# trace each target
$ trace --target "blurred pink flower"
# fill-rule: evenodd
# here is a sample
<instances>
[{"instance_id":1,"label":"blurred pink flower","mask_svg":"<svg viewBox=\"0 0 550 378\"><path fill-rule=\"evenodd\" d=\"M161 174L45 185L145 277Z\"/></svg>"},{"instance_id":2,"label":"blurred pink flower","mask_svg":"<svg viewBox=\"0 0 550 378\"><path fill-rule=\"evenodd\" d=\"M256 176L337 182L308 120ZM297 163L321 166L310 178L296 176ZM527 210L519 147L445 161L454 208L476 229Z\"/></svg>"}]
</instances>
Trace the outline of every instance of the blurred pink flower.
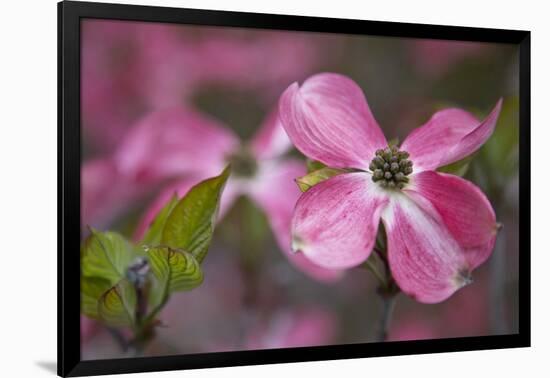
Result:
<instances>
[{"instance_id":1,"label":"blurred pink flower","mask_svg":"<svg viewBox=\"0 0 550 378\"><path fill-rule=\"evenodd\" d=\"M240 143L234 134L219 122L212 118L189 109L175 107L150 113L138 122L128 133L114 155L114 159L121 174L127 177L149 180L158 180L166 178L172 178L187 174L197 173L204 177L212 176L217 173L221 166L223 170L223 157L229 155Z\"/></svg>"},{"instance_id":2,"label":"blurred pink flower","mask_svg":"<svg viewBox=\"0 0 550 378\"><path fill-rule=\"evenodd\" d=\"M118 214L131 205L131 203L143 194L144 186L134 180L122 175L111 158L103 158L87 161L82 165L81 176L81 226L93 226L97 228L103 228L112 222Z\"/></svg>"},{"instance_id":3,"label":"blurred pink flower","mask_svg":"<svg viewBox=\"0 0 550 378\"><path fill-rule=\"evenodd\" d=\"M262 322L252 329L247 338L247 349L253 349L289 348L299 347L329 345L334 342L337 330L337 325L336 318L329 312L320 309L312 308L305 309L296 309L281 311L270 316L268 320Z\"/></svg>"},{"instance_id":4,"label":"blurred pink flower","mask_svg":"<svg viewBox=\"0 0 550 378\"><path fill-rule=\"evenodd\" d=\"M98 329L98 327L97 323L93 320L85 316L81 315L80 318L80 343L83 344L87 342L87 341L91 339Z\"/></svg>"},{"instance_id":5,"label":"blurred pink flower","mask_svg":"<svg viewBox=\"0 0 550 378\"><path fill-rule=\"evenodd\" d=\"M332 281L341 276L340 271L320 267L303 256L290 252L290 223L293 207L300 193L294 182L295 178L306 174L304 164L297 160L283 157L291 145L275 114L270 114L251 142L242 144L237 136L217 121L188 109L173 108L151 114L132 130L117 153L115 159L122 174L129 177L167 178L183 177L178 181L167 186L146 212L138 227L135 237L139 240L156 214L175 192L180 196L184 195L190 187L200 180L219 172L228 163L232 163L232 174L225 189L221 204L221 216L231 207L237 197L241 195L249 196L266 214L280 248L294 265L312 277L324 281Z\"/></svg>"},{"instance_id":6,"label":"blurred pink flower","mask_svg":"<svg viewBox=\"0 0 550 378\"><path fill-rule=\"evenodd\" d=\"M184 105L197 90L209 85L224 85L258 91L257 96L271 102L284 88L285 83L302 78L310 73L319 63L320 49L311 36L264 31L255 32L253 36L238 29L201 27L111 20L90 19L83 22L81 67L82 123L88 141L98 152L107 153L112 152L123 138L127 129L133 126L134 121L150 111ZM278 59L282 56L292 56L293 59Z\"/></svg>"},{"instance_id":7,"label":"blurred pink flower","mask_svg":"<svg viewBox=\"0 0 550 378\"><path fill-rule=\"evenodd\" d=\"M122 138L126 130L143 112L144 105L138 91L138 85L140 81L135 79L141 76L136 65L129 62L139 61L138 55L139 51L135 43L135 23L122 21L106 20L85 20L82 24L81 81L81 117L83 130L86 134L85 140L92 143L95 149L103 153L110 153Z\"/></svg>"},{"instance_id":8,"label":"blurred pink flower","mask_svg":"<svg viewBox=\"0 0 550 378\"><path fill-rule=\"evenodd\" d=\"M284 89L284 84L306 75L319 64L320 48L306 35L289 35L264 31L258 33L252 38L235 29L203 28L194 33L187 27L159 25L152 24L146 27L142 25L136 28L136 44L140 47L141 53L138 63L140 76L135 79L151 107L156 109L182 105L191 95L201 88L211 85L227 85L241 89L258 90L257 95L269 102ZM277 59L282 56L292 56L294 59Z\"/></svg>"},{"instance_id":9,"label":"blurred pink flower","mask_svg":"<svg viewBox=\"0 0 550 378\"><path fill-rule=\"evenodd\" d=\"M261 89L257 95L266 97L270 101L281 93L287 83L310 74L319 65L321 50L312 37L304 34L291 34L276 32L263 31L254 38L244 37L237 31L217 30L209 29L206 36L196 47L196 52L201 64L201 83L222 83L247 89ZM280 59L280 57L292 57L292 59Z\"/></svg>"},{"instance_id":10,"label":"blurred pink flower","mask_svg":"<svg viewBox=\"0 0 550 378\"><path fill-rule=\"evenodd\" d=\"M150 113L137 122L125 135L122 142L114 152L106 157L89 160L83 163L81 177L81 221L83 226L90 225L99 228L105 228L119 215L133 205L134 202L155 191L158 186L164 186L167 179L199 171L202 176L191 178L194 184L204 178L218 173L215 169L219 163L218 154L225 154L235 148L235 141L232 133L225 133L223 128L213 120L190 111L175 109L168 110Z\"/></svg>"},{"instance_id":11,"label":"blurred pink flower","mask_svg":"<svg viewBox=\"0 0 550 378\"><path fill-rule=\"evenodd\" d=\"M471 281L470 273L490 256L498 229L494 212L487 198L474 184L456 176L435 172L437 168L459 160L475 152L492 135L501 106L501 100L483 122L479 122L474 116L460 109L449 109L438 112L425 124L411 133L400 148L390 147L372 114L361 90L352 80L342 75L326 73L310 77L301 87L294 82L280 98L280 119L294 145L307 156L331 167L354 169L321 182L301 195L296 205L292 221L292 247L323 267L336 269L350 268L363 263L369 256L373 248L380 220L384 223L388 239L388 258L392 274L400 288L407 294L421 302L430 303L442 301Z\"/></svg>"},{"instance_id":12,"label":"blurred pink flower","mask_svg":"<svg viewBox=\"0 0 550 378\"><path fill-rule=\"evenodd\" d=\"M412 58L414 64L420 72L427 76L433 77L443 75L455 64L460 62L469 57L485 54L490 50L490 44L474 42L436 40L422 39L414 41L410 45L410 50Z\"/></svg>"}]
</instances>

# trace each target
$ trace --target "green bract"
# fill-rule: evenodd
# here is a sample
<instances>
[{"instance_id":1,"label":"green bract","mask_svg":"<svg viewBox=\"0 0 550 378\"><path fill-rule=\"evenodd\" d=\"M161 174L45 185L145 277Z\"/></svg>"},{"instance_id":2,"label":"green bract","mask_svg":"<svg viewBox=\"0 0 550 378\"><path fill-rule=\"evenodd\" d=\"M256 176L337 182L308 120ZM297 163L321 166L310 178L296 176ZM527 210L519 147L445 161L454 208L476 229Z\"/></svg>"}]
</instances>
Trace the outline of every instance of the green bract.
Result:
<instances>
[{"instance_id":1,"label":"green bract","mask_svg":"<svg viewBox=\"0 0 550 378\"><path fill-rule=\"evenodd\" d=\"M307 159L306 163L307 165L307 172L310 173L321 169L327 167L327 166L320 162L315 160Z\"/></svg>"},{"instance_id":2,"label":"green bract","mask_svg":"<svg viewBox=\"0 0 550 378\"><path fill-rule=\"evenodd\" d=\"M296 182L302 192L305 192L315 185L323 181L339 174L347 172L347 170L327 167L324 167L317 170L311 172L304 176L297 178Z\"/></svg>"}]
</instances>

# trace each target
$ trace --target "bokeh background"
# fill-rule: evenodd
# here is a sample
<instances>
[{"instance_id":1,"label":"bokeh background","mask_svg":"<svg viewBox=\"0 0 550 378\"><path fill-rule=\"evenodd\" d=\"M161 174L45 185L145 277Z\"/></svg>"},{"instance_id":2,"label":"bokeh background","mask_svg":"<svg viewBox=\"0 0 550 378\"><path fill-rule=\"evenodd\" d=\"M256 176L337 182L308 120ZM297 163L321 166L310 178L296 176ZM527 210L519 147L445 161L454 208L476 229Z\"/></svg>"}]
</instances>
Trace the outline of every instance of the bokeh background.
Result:
<instances>
[{"instance_id":1,"label":"bokeh background","mask_svg":"<svg viewBox=\"0 0 550 378\"><path fill-rule=\"evenodd\" d=\"M158 195L183 177L124 177L114 156L143 118L168 108L189 109L219 122L244 140L252 138L275 107L282 91L294 81L301 82L314 73L329 71L348 75L363 88L372 111L388 138L403 138L413 129L424 123L436 110L449 106L458 106L484 117L502 96L505 103L495 133L474 158L465 177L479 185L488 196L503 227L490 260L474 273L474 282L441 304L423 305L400 294L390 329L389 340L406 340L516 333L518 324L518 151L519 129L518 106L518 48L513 45L214 27L191 26L89 19L81 21L82 235L86 234L86 225L119 231L130 238ZM160 317L163 323L145 355L160 355L367 342L373 341L380 309L375 280L362 268L350 270L335 280L317 280L290 263L270 227L268 216L250 199L242 196L226 211L217 228L204 266L205 278L203 285L189 292L174 295ZM106 328L82 316L81 321L82 355L84 359L113 358L124 356ZM306 161L294 149L287 155Z\"/></svg>"}]
</instances>

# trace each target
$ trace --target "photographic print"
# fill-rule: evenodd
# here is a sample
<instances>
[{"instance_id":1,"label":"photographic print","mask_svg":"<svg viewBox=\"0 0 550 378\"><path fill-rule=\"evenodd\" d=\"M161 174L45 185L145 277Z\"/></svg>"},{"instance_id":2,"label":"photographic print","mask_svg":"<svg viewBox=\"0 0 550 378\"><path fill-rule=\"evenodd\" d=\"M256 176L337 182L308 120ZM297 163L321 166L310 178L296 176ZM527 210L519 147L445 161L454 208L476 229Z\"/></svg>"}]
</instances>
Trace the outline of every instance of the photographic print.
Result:
<instances>
[{"instance_id":1,"label":"photographic print","mask_svg":"<svg viewBox=\"0 0 550 378\"><path fill-rule=\"evenodd\" d=\"M80 189L80 359L90 361L302 348L377 344L401 345L404 341L446 340L519 334L520 303L520 170L520 49L517 43L488 42L311 31L111 19L80 18L79 67Z\"/></svg>"}]
</instances>

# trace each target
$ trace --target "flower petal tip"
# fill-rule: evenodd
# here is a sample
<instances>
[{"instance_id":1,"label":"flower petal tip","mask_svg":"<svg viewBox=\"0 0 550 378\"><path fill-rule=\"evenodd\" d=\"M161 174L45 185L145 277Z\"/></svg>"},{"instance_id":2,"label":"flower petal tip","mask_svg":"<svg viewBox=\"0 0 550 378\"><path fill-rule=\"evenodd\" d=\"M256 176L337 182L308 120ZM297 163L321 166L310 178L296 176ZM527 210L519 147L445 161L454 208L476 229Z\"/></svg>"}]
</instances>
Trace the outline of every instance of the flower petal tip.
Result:
<instances>
[{"instance_id":1,"label":"flower petal tip","mask_svg":"<svg viewBox=\"0 0 550 378\"><path fill-rule=\"evenodd\" d=\"M291 245L291 251L296 254L302 252L303 249L305 245L304 241L298 236L294 235L293 234Z\"/></svg>"},{"instance_id":2,"label":"flower petal tip","mask_svg":"<svg viewBox=\"0 0 550 378\"><path fill-rule=\"evenodd\" d=\"M473 277L470 270L466 269L462 269L464 270L460 270L454 278L454 281L458 289L462 288L474 282Z\"/></svg>"},{"instance_id":3,"label":"flower petal tip","mask_svg":"<svg viewBox=\"0 0 550 378\"><path fill-rule=\"evenodd\" d=\"M283 95L287 93L296 93L299 91L300 87L299 83L296 81L292 83L291 83L284 92Z\"/></svg>"},{"instance_id":4,"label":"flower petal tip","mask_svg":"<svg viewBox=\"0 0 550 378\"><path fill-rule=\"evenodd\" d=\"M494 115L495 119L495 123L496 121L496 119L500 114L502 107L503 102L503 98L501 97L500 97L493 109L487 118L488 118Z\"/></svg>"}]
</instances>

